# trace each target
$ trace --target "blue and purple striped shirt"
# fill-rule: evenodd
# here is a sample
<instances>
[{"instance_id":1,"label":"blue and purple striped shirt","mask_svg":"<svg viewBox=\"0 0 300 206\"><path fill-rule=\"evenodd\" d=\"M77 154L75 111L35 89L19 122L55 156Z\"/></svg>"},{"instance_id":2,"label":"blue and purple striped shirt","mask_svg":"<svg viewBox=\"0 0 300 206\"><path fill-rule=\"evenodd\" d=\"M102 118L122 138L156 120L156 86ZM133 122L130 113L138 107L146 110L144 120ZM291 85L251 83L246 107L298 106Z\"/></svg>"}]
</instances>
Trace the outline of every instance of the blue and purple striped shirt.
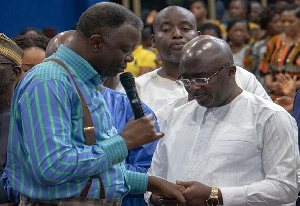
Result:
<instances>
[{"instance_id":1,"label":"blue and purple striped shirt","mask_svg":"<svg viewBox=\"0 0 300 206\"><path fill-rule=\"evenodd\" d=\"M72 80L64 69L54 62L44 62L31 69L22 79L15 91L13 99L8 145L7 168L8 177L12 184L13 189L26 196L37 199L55 199L79 196L90 176L99 174L104 184L107 199L121 199L130 189L130 193L143 193L147 190L148 175L125 170L123 162L128 153L126 145L122 137L118 136L116 130L113 126L113 121L101 93L98 90L98 86L105 80L85 60L62 44L52 58L57 58L65 64L74 76L91 112L96 134L96 144L89 146L84 144L82 113L80 99ZM100 189L99 182L95 179L87 197L98 198Z\"/></svg>"}]
</instances>

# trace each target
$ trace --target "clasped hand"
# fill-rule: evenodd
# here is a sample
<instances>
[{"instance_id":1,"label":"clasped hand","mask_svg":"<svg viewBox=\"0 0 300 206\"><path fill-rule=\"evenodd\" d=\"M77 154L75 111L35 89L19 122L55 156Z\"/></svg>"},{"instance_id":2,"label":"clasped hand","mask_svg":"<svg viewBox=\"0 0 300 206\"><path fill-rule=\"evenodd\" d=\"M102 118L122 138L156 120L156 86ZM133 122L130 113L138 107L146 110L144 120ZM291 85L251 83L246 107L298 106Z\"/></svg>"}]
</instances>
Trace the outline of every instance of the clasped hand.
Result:
<instances>
[{"instance_id":1,"label":"clasped hand","mask_svg":"<svg viewBox=\"0 0 300 206\"><path fill-rule=\"evenodd\" d=\"M201 183L193 181L187 182L176 181L176 185L178 190L183 196L186 201L186 203L182 203L173 198L162 196L157 195L153 193L150 198L150 200L154 205L163 206L177 206L188 205L207 206L206 201L210 195L211 191L211 187L209 187Z\"/></svg>"}]
</instances>

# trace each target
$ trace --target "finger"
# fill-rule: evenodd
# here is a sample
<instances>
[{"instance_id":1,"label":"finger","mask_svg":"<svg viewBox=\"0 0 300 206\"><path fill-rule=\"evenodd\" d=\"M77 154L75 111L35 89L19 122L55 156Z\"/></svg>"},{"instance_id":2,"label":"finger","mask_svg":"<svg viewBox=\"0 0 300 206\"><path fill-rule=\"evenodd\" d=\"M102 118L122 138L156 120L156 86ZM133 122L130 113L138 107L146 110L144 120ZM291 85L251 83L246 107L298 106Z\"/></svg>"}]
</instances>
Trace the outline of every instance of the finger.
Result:
<instances>
[{"instance_id":1,"label":"finger","mask_svg":"<svg viewBox=\"0 0 300 206\"><path fill-rule=\"evenodd\" d=\"M176 187L181 193L185 191L186 189L187 188L181 185L176 184Z\"/></svg>"},{"instance_id":2,"label":"finger","mask_svg":"<svg viewBox=\"0 0 300 206\"><path fill-rule=\"evenodd\" d=\"M187 187L191 187L193 183L191 182L184 182L177 180L176 183L177 185L181 185L187 188Z\"/></svg>"},{"instance_id":3,"label":"finger","mask_svg":"<svg viewBox=\"0 0 300 206\"><path fill-rule=\"evenodd\" d=\"M156 139L159 139L163 137L164 135L164 133L160 132L156 132Z\"/></svg>"},{"instance_id":4,"label":"finger","mask_svg":"<svg viewBox=\"0 0 300 206\"><path fill-rule=\"evenodd\" d=\"M174 196L177 200L178 202L182 204L186 203L186 201L182 194L178 191L177 190Z\"/></svg>"},{"instance_id":5,"label":"finger","mask_svg":"<svg viewBox=\"0 0 300 206\"><path fill-rule=\"evenodd\" d=\"M150 120L154 119L153 118L153 114L149 113L151 114L146 115L146 118Z\"/></svg>"},{"instance_id":6,"label":"finger","mask_svg":"<svg viewBox=\"0 0 300 206\"><path fill-rule=\"evenodd\" d=\"M157 122L158 121L152 120L151 123L154 127L156 126Z\"/></svg>"}]
</instances>

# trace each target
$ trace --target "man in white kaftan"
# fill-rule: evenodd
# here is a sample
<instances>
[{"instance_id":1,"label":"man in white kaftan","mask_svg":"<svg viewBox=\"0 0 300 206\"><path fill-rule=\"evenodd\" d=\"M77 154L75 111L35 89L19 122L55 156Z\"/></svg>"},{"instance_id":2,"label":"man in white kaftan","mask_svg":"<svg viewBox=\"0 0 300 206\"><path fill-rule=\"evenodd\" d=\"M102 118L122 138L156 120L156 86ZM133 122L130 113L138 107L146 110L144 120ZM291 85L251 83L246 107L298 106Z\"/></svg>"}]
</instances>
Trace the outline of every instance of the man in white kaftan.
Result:
<instances>
[{"instance_id":1,"label":"man in white kaftan","mask_svg":"<svg viewBox=\"0 0 300 206\"><path fill-rule=\"evenodd\" d=\"M171 6L164 9L157 14L153 22L153 47L157 48L163 65L161 68L145 74L137 78L136 79L136 86L140 99L148 105L155 113L158 119L158 123L161 123L166 116L164 112L166 109L171 111L173 108L166 105L181 98L187 98L187 93L182 85L175 82L179 75L179 64L183 45L199 35L201 34L197 32L197 23L194 15L189 10L176 6ZM271 100L260 83L253 74L240 67L238 67L236 75L236 80L239 86L245 90L258 95L264 98Z\"/></svg>"},{"instance_id":2,"label":"man in white kaftan","mask_svg":"<svg viewBox=\"0 0 300 206\"><path fill-rule=\"evenodd\" d=\"M269 101L242 89L236 84L235 77L236 68L233 64L232 54L227 43L215 38L202 38L197 37L184 46L180 67L181 80L187 91L195 100L175 109L166 120L162 126L165 136L158 144L149 170L149 174L160 177L187 188L182 192L188 204L203 205L217 205L234 206L251 205L255 206L294 205L299 191L296 172L299 167L298 131L295 121L283 108ZM159 197L152 195L149 201L155 204L163 200ZM212 198L216 202L211 202Z\"/></svg>"}]
</instances>

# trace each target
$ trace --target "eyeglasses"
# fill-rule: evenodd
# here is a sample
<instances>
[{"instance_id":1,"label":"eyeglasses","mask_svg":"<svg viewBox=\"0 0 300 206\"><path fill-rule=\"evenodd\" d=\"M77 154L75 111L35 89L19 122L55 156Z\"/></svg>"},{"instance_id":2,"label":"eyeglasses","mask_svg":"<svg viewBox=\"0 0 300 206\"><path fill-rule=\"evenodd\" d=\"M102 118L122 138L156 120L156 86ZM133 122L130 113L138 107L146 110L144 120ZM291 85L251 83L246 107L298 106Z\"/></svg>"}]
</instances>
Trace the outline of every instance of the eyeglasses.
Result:
<instances>
[{"instance_id":1,"label":"eyeglasses","mask_svg":"<svg viewBox=\"0 0 300 206\"><path fill-rule=\"evenodd\" d=\"M179 76L177 80L178 83L178 81L180 82L186 87L190 86L192 81L194 84L199 86L208 84L211 79L215 76L223 69L230 66L233 66L233 64L228 63L224 65L213 74L210 77L206 78L194 78L190 80L191 79L185 79L181 77L183 76Z\"/></svg>"}]
</instances>

